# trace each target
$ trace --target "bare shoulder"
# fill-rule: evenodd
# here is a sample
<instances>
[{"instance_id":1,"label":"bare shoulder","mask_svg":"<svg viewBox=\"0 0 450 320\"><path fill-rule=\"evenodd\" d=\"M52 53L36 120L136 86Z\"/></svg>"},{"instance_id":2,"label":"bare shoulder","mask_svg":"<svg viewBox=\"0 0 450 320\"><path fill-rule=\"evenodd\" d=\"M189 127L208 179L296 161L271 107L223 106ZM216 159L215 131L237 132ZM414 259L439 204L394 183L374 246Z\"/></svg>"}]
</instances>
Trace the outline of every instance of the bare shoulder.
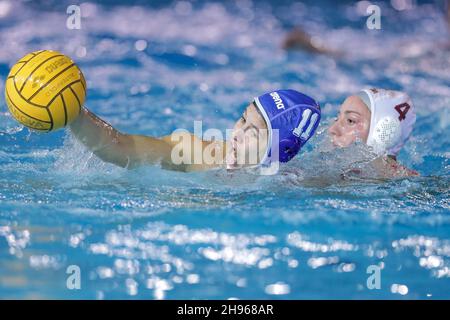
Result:
<instances>
[{"instance_id":1,"label":"bare shoulder","mask_svg":"<svg viewBox=\"0 0 450 320\"><path fill-rule=\"evenodd\" d=\"M382 168L383 171L385 175L389 177L398 178L414 176L420 176L420 174L416 171L412 169L410 169L405 166L404 166L397 161L391 158L387 157L385 158L381 158L380 160Z\"/></svg>"}]
</instances>

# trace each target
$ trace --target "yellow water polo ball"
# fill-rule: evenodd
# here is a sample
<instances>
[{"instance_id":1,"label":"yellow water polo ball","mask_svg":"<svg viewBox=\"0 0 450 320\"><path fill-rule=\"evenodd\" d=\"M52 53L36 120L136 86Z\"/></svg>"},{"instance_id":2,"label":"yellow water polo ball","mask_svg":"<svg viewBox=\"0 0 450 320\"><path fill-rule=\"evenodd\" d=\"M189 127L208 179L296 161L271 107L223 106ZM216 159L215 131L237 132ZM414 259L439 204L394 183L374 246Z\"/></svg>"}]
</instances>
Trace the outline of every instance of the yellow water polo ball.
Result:
<instances>
[{"instance_id":1,"label":"yellow water polo ball","mask_svg":"<svg viewBox=\"0 0 450 320\"><path fill-rule=\"evenodd\" d=\"M32 129L45 132L59 129L71 123L79 114L86 97L86 82L80 69L69 57L58 52L49 50L42 50L27 54L12 67L5 83L5 97L8 108L14 118L22 124Z\"/></svg>"}]
</instances>

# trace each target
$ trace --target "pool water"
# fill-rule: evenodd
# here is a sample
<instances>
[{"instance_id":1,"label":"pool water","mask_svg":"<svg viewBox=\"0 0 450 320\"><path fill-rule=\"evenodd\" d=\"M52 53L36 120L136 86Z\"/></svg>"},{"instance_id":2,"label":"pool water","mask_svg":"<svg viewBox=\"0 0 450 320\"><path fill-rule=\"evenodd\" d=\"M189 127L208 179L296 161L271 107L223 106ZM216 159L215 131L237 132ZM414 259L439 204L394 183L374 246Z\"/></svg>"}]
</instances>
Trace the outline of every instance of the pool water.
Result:
<instances>
[{"instance_id":1,"label":"pool water","mask_svg":"<svg viewBox=\"0 0 450 320\"><path fill-rule=\"evenodd\" d=\"M0 1L0 91L12 64L27 52L51 48L72 56L83 71L88 83L87 107L123 132L160 136L181 127L193 131L193 121L201 120L204 128L230 129L248 102L256 95L278 88L294 88L315 97L321 104L324 117L318 132L294 161L282 167L277 176L260 176L249 171L231 174L221 171L194 173L169 172L153 166L128 171L100 161L62 129L45 135L31 132L13 121L2 98L0 109L0 298L129 299L450 299L450 214L449 210L450 82L449 34L440 8L426 1L399 12L387 2L381 4L382 30L366 29L365 2L343 2L338 5L331 1L287 2L179 2L146 4L142 1L83 3L81 31L65 29L69 1ZM326 129L345 97L368 85L408 91L417 109L417 122L410 140L400 154L400 162L420 172L420 177L387 181L378 179L338 179L344 168L364 158L364 146L359 143L345 150L326 150ZM341 58L280 50L282 39L294 25L300 25L333 48L346 52ZM67 267L76 265L81 272L81 289L69 290ZM380 289L368 289L368 266L380 267Z\"/></svg>"}]
</instances>

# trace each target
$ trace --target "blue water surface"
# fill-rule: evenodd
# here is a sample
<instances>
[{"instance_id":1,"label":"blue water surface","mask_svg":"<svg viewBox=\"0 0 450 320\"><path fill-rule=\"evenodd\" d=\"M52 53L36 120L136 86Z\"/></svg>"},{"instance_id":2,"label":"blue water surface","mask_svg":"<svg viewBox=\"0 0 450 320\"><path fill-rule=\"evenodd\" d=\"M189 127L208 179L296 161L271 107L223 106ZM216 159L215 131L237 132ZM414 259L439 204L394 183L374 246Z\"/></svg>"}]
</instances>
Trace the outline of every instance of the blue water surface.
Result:
<instances>
[{"instance_id":1,"label":"blue water surface","mask_svg":"<svg viewBox=\"0 0 450 320\"><path fill-rule=\"evenodd\" d=\"M382 11L381 30L369 30L366 26L366 2L309 1L304 3L283 1L189 2L106 1L81 3L81 30L66 29L66 8L74 1L0 1L0 91L11 66L26 53L42 49L59 50L76 60L88 81L87 107L123 132L160 136L182 127L192 131L194 120L201 120L204 128L229 129L253 96L278 88L294 88L315 97L322 104L323 120L318 133L296 159L280 169L279 175L264 177L248 172L230 174L220 171L197 173L170 172L154 167L126 170L102 162L70 136L68 129L40 135L21 126L11 118L3 98L0 102L0 298L127 299L446 299L450 298L449 132L450 78L449 32L441 8L432 2L419 2L412 6L399 6L399 1L377 3ZM411 138L399 156L400 162L420 172L422 176L388 181L361 178L343 182L339 177L345 167L362 156L360 144L339 152L325 151L326 129L345 97L368 85L408 91L417 109L417 122ZM345 54L336 57L280 49L284 36L298 24L328 46ZM74 264L81 270L81 290L68 290L66 269ZM381 289L369 290L367 268L373 264L381 268ZM314 177L316 183L304 183Z\"/></svg>"}]
</instances>

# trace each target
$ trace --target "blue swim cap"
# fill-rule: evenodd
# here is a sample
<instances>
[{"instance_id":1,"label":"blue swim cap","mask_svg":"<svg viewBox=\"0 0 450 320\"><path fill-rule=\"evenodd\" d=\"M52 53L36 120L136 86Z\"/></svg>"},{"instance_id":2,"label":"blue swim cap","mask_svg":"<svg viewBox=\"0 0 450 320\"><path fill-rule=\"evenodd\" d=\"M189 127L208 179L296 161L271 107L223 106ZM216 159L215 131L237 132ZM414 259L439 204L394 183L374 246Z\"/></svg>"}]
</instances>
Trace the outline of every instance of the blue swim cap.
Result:
<instances>
[{"instance_id":1,"label":"blue swim cap","mask_svg":"<svg viewBox=\"0 0 450 320\"><path fill-rule=\"evenodd\" d=\"M266 165L270 164L276 154L272 155L272 151L279 150L279 156L278 161L283 162L287 162L294 157L315 132L319 124L321 115L320 107L316 101L310 97L294 90L277 90L272 92L264 94L254 99L254 103L265 119L268 129L268 146L264 157L261 164ZM278 135L273 132L278 128Z\"/></svg>"}]
</instances>

